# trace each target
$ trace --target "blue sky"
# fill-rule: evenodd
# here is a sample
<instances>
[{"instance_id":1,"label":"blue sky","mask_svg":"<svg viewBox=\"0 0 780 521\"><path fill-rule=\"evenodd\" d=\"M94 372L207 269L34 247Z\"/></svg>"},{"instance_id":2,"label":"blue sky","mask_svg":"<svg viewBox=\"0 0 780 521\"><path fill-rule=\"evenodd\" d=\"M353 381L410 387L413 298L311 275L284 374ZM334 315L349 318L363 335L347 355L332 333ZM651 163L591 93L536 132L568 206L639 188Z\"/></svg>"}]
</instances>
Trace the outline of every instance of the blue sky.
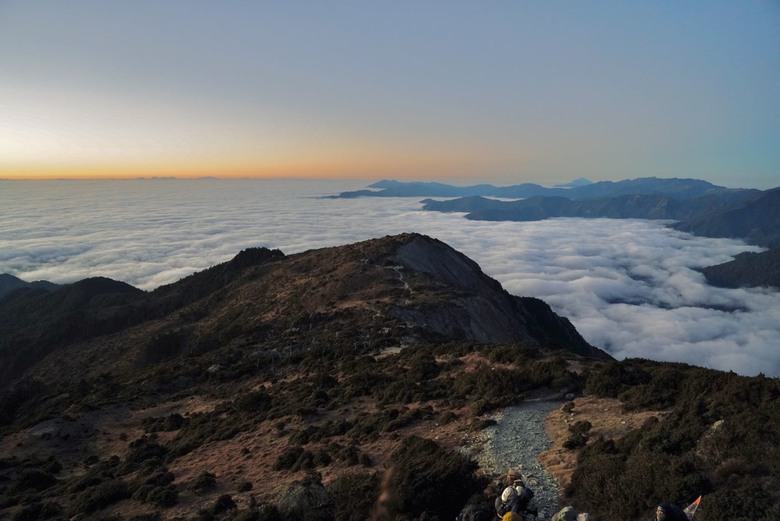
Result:
<instances>
[{"instance_id":1,"label":"blue sky","mask_svg":"<svg viewBox=\"0 0 780 521\"><path fill-rule=\"evenodd\" d=\"M78 1L70 2L0 1L0 177L134 176L181 175L437 179L507 183L531 181L555 183L583 176L598 180L650 176L703 178L722 185L766 188L780 185L780 3L773 1L566 2L553 0L521 2L322 2Z\"/></svg>"}]
</instances>

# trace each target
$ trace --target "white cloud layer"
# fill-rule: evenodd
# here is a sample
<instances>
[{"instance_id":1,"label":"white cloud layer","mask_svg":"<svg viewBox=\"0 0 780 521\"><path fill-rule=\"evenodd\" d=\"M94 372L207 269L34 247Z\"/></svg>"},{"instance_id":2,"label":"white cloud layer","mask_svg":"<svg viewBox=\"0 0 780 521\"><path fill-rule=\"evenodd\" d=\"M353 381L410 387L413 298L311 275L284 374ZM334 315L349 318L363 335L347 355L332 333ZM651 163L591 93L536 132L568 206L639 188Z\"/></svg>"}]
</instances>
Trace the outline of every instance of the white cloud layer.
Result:
<instances>
[{"instance_id":1,"label":"white cloud layer","mask_svg":"<svg viewBox=\"0 0 780 521\"><path fill-rule=\"evenodd\" d=\"M560 219L527 223L467 221L461 214L423 213L416 199L320 199L315 196L364 186L355 182L256 180L116 180L112 181L0 181L0 273L11 273L27 281L43 279L61 283L98 275L120 280L148 290L231 258L242 249L255 246L278 248L288 254L390 234L414 231L434 236L476 260L485 272L499 280L510 293L542 298L570 319L587 340L618 358L635 357L684 362L750 375L780 376L780 293L757 289L725 289L708 286L696 268L724 262L749 247L738 241L696 237L663 227L662 223L642 220Z\"/></svg>"}]
</instances>

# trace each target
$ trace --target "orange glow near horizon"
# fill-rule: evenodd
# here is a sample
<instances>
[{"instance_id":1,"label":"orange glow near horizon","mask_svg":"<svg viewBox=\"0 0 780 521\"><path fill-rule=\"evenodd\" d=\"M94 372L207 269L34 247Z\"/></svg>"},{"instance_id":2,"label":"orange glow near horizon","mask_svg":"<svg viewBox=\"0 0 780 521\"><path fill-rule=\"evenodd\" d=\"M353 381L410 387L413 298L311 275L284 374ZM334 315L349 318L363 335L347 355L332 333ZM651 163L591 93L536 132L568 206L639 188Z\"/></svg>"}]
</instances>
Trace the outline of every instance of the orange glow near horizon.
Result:
<instances>
[{"instance_id":1,"label":"orange glow near horizon","mask_svg":"<svg viewBox=\"0 0 780 521\"><path fill-rule=\"evenodd\" d=\"M0 179L13 180L91 179L126 179L164 177L183 178L208 178L231 179L246 178L269 179L290 178L313 179L373 179L387 177L403 179L438 178L463 178L474 177L474 170L465 171L447 166L389 165L376 166L340 165L313 166L297 165L269 166L209 166L188 168L184 167L113 167L109 166L37 167L0 170Z\"/></svg>"},{"instance_id":2,"label":"orange glow near horizon","mask_svg":"<svg viewBox=\"0 0 780 521\"><path fill-rule=\"evenodd\" d=\"M477 150L460 147L444 150L434 147L428 150L385 150L369 147L356 147L356 152L335 148L328 151L318 150L294 159L277 157L270 161L245 156L232 159L212 158L196 161L151 161L147 162L71 161L64 163L0 163L0 179L121 179L163 177L190 178L255 178L372 179L389 177L403 179L440 178L472 178L486 175L523 174L523 169L517 164L528 164L532 154L525 154L526 158L496 159L496 155L487 150Z\"/></svg>"}]
</instances>

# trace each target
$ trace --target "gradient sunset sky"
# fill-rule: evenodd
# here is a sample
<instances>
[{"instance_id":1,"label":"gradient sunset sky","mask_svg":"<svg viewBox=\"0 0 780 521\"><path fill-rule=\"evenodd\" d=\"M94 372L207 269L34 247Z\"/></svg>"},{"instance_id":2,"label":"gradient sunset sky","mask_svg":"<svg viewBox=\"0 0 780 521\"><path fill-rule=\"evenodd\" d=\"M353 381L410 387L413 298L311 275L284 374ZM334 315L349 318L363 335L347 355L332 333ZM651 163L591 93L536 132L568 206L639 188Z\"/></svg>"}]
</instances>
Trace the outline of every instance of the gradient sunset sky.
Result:
<instances>
[{"instance_id":1,"label":"gradient sunset sky","mask_svg":"<svg viewBox=\"0 0 780 521\"><path fill-rule=\"evenodd\" d=\"M0 1L0 178L35 177L217 176L379 178L507 183L531 182L554 183L585 176L597 180L643 177L694 177L729 186L767 188L780 185L780 2L775 0L629 1L235 1Z\"/></svg>"}]
</instances>

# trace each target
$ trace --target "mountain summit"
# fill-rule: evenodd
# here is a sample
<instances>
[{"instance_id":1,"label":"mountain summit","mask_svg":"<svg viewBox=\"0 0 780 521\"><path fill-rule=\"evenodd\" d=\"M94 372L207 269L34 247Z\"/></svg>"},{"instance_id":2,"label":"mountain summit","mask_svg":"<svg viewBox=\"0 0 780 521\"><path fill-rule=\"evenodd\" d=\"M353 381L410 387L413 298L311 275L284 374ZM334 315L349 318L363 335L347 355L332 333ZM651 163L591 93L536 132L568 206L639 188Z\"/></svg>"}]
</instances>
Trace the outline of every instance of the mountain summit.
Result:
<instances>
[{"instance_id":1,"label":"mountain summit","mask_svg":"<svg viewBox=\"0 0 780 521\"><path fill-rule=\"evenodd\" d=\"M84 356L93 360L89 369L96 371L132 365L138 362L208 351L227 343L288 342L293 331L308 338L342 336L349 331L366 350L443 341L468 341L480 343L517 343L547 349L563 349L586 356L607 359L606 353L588 344L565 318L558 316L540 299L512 296L493 279L484 274L476 263L438 240L420 234L405 234L286 256L277 250L259 248L242 251L232 260L146 294L130 292L123 283L105 284L100 292L72 299L74 288L85 286L84 281L49 292L24 292L0 302L0 325L5 333L0 340L0 358L4 363L3 381L7 383L46 358L47 373L81 370ZM145 337L169 338L166 350L143 346ZM106 349L106 335L110 336L113 349ZM38 309L36 313L24 315L23 309ZM41 332L40 323L48 326Z\"/></svg>"}]
</instances>

